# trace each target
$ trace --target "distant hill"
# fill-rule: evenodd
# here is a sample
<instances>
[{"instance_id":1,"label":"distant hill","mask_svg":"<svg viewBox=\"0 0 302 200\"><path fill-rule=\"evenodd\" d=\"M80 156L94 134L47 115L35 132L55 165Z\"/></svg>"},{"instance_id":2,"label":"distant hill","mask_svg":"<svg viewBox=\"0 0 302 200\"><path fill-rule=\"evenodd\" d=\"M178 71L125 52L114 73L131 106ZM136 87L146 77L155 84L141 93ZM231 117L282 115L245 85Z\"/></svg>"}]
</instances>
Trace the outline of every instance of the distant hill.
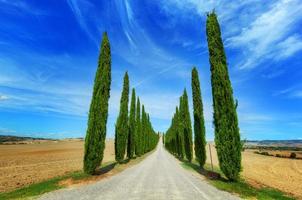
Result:
<instances>
[{"instance_id":1,"label":"distant hill","mask_svg":"<svg viewBox=\"0 0 302 200\"><path fill-rule=\"evenodd\" d=\"M53 139L40 138L28 137L15 136L5 135L0 135L0 144L6 142L18 142L22 141L35 140L55 140Z\"/></svg>"},{"instance_id":2,"label":"distant hill","mask_svg":"<svg viewBox=\"0 0 302 200\"><path fill-rule=\"evenodd\" d=\"M301 151L302 149L302 140L248 140L245 142L245 146L246 148L255 149L253 148L258 149L258 148L276 150L294 150Z\"/></svg>"}]
</instances>

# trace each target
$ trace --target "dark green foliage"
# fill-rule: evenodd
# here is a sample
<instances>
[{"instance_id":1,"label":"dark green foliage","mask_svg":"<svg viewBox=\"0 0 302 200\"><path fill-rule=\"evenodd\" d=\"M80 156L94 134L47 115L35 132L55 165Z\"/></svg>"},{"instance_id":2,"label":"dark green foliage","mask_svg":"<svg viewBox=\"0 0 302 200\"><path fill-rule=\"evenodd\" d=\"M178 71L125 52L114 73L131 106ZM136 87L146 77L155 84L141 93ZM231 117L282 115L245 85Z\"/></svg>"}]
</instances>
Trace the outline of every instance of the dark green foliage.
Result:
<instances>
[{"instance_id":1,"label":"dark green foliage","mask_svg":"<svg viewBox=\"0 0 302 200\"><path fill-rule=\"evenodd\" d=\"M137 156L141 156L142 155L141 146L141 138L142 140L141 131L141 119L140 112L141 114L140 109L140 101L138 97L137 101L136 110L136 125L135 132L136 130L135 139L136 137L135 142L135 153Z\"/></svg>"},{"instance_id":2,"label":"dark green foliage","mask_svg":"<svg viewBox=\"0 0 302 200\"><path fill-rule=\"evenodd\" d=\"M189 162L191 162L193 157L192 142L192 129L190 116L189 109L188 98L186 90L184 90L184 93L182 99L182 105L180 110L180 114L181 118L178 120L181 120L183 123L183 133L184 139L185 155Z\"/></svg>"},{"instance_id":3,"label":"dark green foliage","mask_svg":"<svg viewBox=\"0 0 302 200\"><path fill-rule=\"evenodd\" d=\"M185 123L183 118L182 118L180 110L184 110L183 96L181 97L180 98L180 105L179 110L177 106L176 109L174 116L173 116L171 125L165 135L165 145L166 149L176 156L181 160L183 160L185 156L185 139L184 132L185 128L184 128L186 123Z\"/></svg>"},{"instance_id":4,"label":"dark green foliage","mask_svg":"<svg viewBox=\"0 0 302 200\"><path fill-rule=\"evenodd\" d=\"M162 141L164 145L165 143L165 134L162 134Z\"/></svg>"},{"instance_id":5,"label":"dark green foliage","mask_svg":"<svg viewBox=\"0 0 302 200\"><path fill-rule=\"evenodd\" d=\"M141 155L150 151L155 148L157 144L159 139L159 135L155 132L152 126L149 114L147 113L146 113L144 105L142 105L142 113L140 128L140 140L139 145L139 155Z\"/></svg>"},{"instance_id":6,"label":"dark green foliage","mask_svg":"<svg viewBox=\"0 0 302 200\"><path fill-rule=\"evenodd\" d=\"M205 128L203 112L203 106L201 93L200 84L198 73L197 69L194 67L192 71L192 77L191 84L192 88L193 104L194 127L194 147L196 159L202 168L203 168L204 165L206 160L206 145Z\"/></svg>"},{"instance_id":7,"label":"dark green foliage","mask_svg":"<svg viewBox=\"0 0 302 200\"><path fill-rule=\"evenodd\" d=\"M136 112L135 108L136 104L136 99L135 90L133 87L132 92L132 94L130 110L129 123L129 132L128 139L127 152L127 156L128 158L132 158L134 157L135 149L135 135L136 121L135 116L136 118L135 112Z\"/></svg>"},{"instance_id":8,"label":"dark green foliage","mask_svg":"<svg viewBox=\"0 0 302 200\"><path fill-rule=\"evenodd\" d=\"M184 98L180 97L180 101L179 110L177 106L176 108L173 125L175 133L176 138L175 139L175 146L176 144L175 150L177 154L177 155L181 160L184 159L185 155L185 149L184 132L184 123L181 117L180 108L181 110L183 106L182 101L182 99Z\"/></svg>"},{"instance_id":9,"label":"dark green foliage","mask_svg":"<svg viewBox=\"0 0 302 200\"><path fill-rule=\"evenodd\" d=\"M94 82L93 94L90 106L88 121L88 126L85 141L84 160L83 164L84 172L89 174L93 174L96 168L101 164L103 157L103 152L105 147L106 129L107 120L108 114L108 103L110 95L111 75L111 58L110 45L108 37L106 33L104 33L103 36L100 53L98 67L96 74Z\"/></svg>"},{"instance_id":10,"label":"dark green foliage","mask_svg":"<svg viewBox=\"0 0 302 200\"><path fill-rule=\"evenodd\" d=\"M290 158L295 159L297 156L295 152L293 152L290 154Z\"/></svg>"},{"instance_id":11,"label":"dark green foliage","mask_svg":"<svg viewBox=\"0 0 302 200\"><path fill-rule=\"evenodd\" d=\"M144 154L146 149L146 128L147 114L146 116L144 105L142 105L142 112L141 127L142 133L141 148L142 154Z\"/></svg>"},{"instance_id":12,"label":"dark green foliage","mask_svg":"<svg viewBox=\"0 0 302 200\"><path fill-rule=\"evenodd\" d=\"M238 180L241 167L241 148L239 129L236 108L236 104L233 98L233 92L230 81L228 71L226 57L223 44L221 37L220 27L217 18L216 14L213 12L208 14L207 18L206 27L208 45L209 51L211 70L211 78L214 114L215 141L220 168L225 175L230 180Z\"/></svg>"},{"instance_id":13,"label":"dark green foliage","mask_svg":"<svg viewBox=\"0 0 302 200\"><path fill-rule=\"evenodd\" d=\"M124 158L126 149L127 139L129 129L128 126L128 111L129 91L129 79L128 74L126 71L124 78L123 89L120 102L120 110L119 115L117 119L115 130L115 158L117 162L122 162Z\"/></svg>"}]
</instances>

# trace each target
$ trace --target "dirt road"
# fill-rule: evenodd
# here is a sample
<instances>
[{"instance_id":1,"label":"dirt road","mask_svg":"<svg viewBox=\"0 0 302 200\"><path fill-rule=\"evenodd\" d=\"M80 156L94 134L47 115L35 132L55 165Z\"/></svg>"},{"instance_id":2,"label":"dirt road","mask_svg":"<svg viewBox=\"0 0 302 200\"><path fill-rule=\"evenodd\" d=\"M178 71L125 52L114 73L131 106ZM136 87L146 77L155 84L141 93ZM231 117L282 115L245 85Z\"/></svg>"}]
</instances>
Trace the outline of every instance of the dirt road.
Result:
<instances>
[{"instance_id":1,"label":"dirt road","mask_svg":"<svg viewBox=\"0 0 302 200\"><path fill-rule=\"evenodd\" d=\"M230 199L239 199L239 198L228 193L218 190L209 184L199 176L195 175L181 167L178 161L164 149L161 142L160 143L155 152L148 156L145 160L134 166L112 177L93 184L75 188L60 190L43 195L40 199L60 199L64 200L69 199L108 199L112 200L129 199L133 200L148 199L160 200L175 199L179 200L184 199L207 199L212 200L219 199L223 200Z\"/></svg>"}]
</instances>

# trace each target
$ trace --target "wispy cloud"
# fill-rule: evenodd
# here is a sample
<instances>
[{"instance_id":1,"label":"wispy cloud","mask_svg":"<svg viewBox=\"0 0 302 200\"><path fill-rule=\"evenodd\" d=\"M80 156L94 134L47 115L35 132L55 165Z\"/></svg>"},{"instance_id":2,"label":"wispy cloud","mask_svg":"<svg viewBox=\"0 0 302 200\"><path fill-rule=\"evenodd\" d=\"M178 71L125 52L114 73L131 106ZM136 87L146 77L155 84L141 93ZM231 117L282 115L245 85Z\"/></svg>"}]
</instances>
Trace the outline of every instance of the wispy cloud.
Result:
<instances>
[{"instance_id":1,"label":"wispy cloud","mask_svg":"<svg viewBox=\"0 0 302 200\"><path fill-rule=\"evenodd\" d=\"M67 0L67 2L77 21L81 27L82 29L95 44L98 48L99 46L99 41L96 36L100 37L98 36L101 34L95 34L92 30L88 25L87 21L87 16L85 16L82 10L83 9L89 10L86 8L92 6L90 2L85 0ZM84 13L87 14L88 12L88 11Z\"/></svg>"},{"instance_id":2,"label":"wispy cloud","mask_svg":"<svg viewBox=\"0 0 302 200\"><path fill-rule=\"evenodd\" d=\"M14 134L17 132L14 130L9 129L0 127L0 135L5 135L5 134L9 135Z\"/></svg>"},{"instance_id":3,"label":"wispy cloud","mask_svg":"<svg viewBox=\"0 0 302 200\"><path fill-rule=\"evenodd\" d=\"M0 63L3 68L0 77L0 93L6 94L0 96L1 103L0 108L3 108L17 110L25 110L35 112L48 112L65 114L69 115L86 116L88 109L92 87L87 82L85 83L80 81L61 79L57 78L60 73L57 69L57 67L64 66L66 70L70 65L75 71L76 61L69 61L69 57L62 56L56 57L48 57L49 60L45 60L44 55L35 54L30 55L35 58L36 64L44 63L41 67L31 67L24 63L20 64L7 58L0 58ZM24 64L27 70L24 70ZM55 60L60 60L59 63ZM47 67L44 65L46 63Z\"/></svg>"},{"instance_id":4,"label":"wispy cloud","mask_svg":"<svg viewBox=\"0 0 302 200\"><path fill-rule=\"evenodd\" d=\"M184 60L166 51L159 45L155 43L149 35L139 23L135 16L133 9L128 1L119 0L115 0L115 4L118 10L119 18L126 38L128 42L128 46L119 43L116 49L121 56L128 62L137 67L141 67L146 68L160 70L160 73L163 73L162 70L166 70L173 63L174 67L181 66L186 66L190 65ZM129 46L130 48L131 51L129 51Z\"/></svg>"},{"instance_id":5,"label":"wispy cloud","mask_svg":"<svg viewBox=\"0 0 302 200\"><path fill-rule=\"evenodd\" d=\"M279 96L287 98L302 98L302 89L301 85L296 85L282 90L276 91L273 93L273 96Z\"/></svg>"},{"instance_id":6,"label":"wispy cloud","mask_svg":"<svg viewBox=\"0 0 302 200\"><path fill-rule=\"evenodd\" d=\"M286 58L292 55L302 49L301 45L302 41L297 34L292 34L296 27L295 25L302 19L302 3L298 0L282 0L273 4L268 11L263 13L252 22L242 29L241 33L228 39L227 42L230 47L241 47L245 56L243 62L239 64L240 69L253 68L260 65L264 61L268 59L278 60Z\"/></svg>"},{"instance_id":7,"label":"wispy cloud","mask_svg":"<svg viewBox=\"0 0 302 200\"><path fill-rule=\"evenodd\" d=\"M18 0L14 1L8 0L0 0L0 10L6 12L20 15L21 14L29 14L38 16L39 15L45 15L48 14L44 11L36 8L32 6L25 1Z\"/></svg>"},{"instance_id":8,"label":"wispy cloud","mask_svg":"<svg viewBox=\"0 0 302 200\"><path fill-rule=\"evenodd\" d=\"M0 95L0 101L8 100L10 98L8 96L4 95Z\"/></svg>"}]
</instances>

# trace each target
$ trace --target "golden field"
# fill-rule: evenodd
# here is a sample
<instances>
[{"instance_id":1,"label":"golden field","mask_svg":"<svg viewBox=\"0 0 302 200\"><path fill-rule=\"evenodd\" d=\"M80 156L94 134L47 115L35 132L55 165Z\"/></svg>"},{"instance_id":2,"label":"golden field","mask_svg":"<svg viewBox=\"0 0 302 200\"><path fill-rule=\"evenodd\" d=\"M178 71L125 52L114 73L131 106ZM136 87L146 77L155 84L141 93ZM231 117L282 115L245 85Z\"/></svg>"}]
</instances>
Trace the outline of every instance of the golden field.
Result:
<instances>
[{"instance_id":1,"label":"golden field","mask_svg":"<svg viewBox=\"0 0 302 200\"><path fill-rule=\"evenodd\" d=\"M242 174L245 179L251 184L257 187L266 186L272 187L293 195L297 197L302 199L302 160L297 160L285 158L279 158L271 156L266 156L253 153L256 150L247 150L242 153L242 161L243 169ZM215 149L212 144L211 146L213 161L213 165L218 167L218 158ZM207 145L207 163L210 163L209 149ZM289 154L287 151L283 154ZM281 154L283 152L277 152Z\"/></svg>"},{"instance_id":2,"label":"golden field","mask_svg":"<svg viewBox=\"0 0 302 200\"><path fill-rule=\"evenodd\" d=\"M0 192L10 191L34 183L40 182L44 180L58 176L64 175L70 172L82 169L83 159L83 152L84 142L80 140L72 140L50 141L44 141L24 142L29 144L22 144L0 145ZM103 162L114 161L114 140L107 140L105 149Z\"/></svg>"},{"instance_id":3,"label":"golden field","mask_svg":"<svg viewBox=\"0 0 302 200\"><path fill-rule=\"evenodd\" d=\"M10 191L30 184L35 183L54 177L62 175L74 171L82 169L83 149L84 142L80 140L63 140L61 141L36 141L25 144L0 145L0 192ZM302 199L302 160L295 160L284 158L280 158L255 154L252 150L246 150L242 155L243 170L242 175L248 182L255 186L268 186L273 187ZM104 155L104 162L114 161L114 140L107 140ZM218 166L218 161L215 149L212 145L212 153L214 166ZM208 150L207 153L207 163L210 163L210 158Z\"/></svg>"}]
</instances>

